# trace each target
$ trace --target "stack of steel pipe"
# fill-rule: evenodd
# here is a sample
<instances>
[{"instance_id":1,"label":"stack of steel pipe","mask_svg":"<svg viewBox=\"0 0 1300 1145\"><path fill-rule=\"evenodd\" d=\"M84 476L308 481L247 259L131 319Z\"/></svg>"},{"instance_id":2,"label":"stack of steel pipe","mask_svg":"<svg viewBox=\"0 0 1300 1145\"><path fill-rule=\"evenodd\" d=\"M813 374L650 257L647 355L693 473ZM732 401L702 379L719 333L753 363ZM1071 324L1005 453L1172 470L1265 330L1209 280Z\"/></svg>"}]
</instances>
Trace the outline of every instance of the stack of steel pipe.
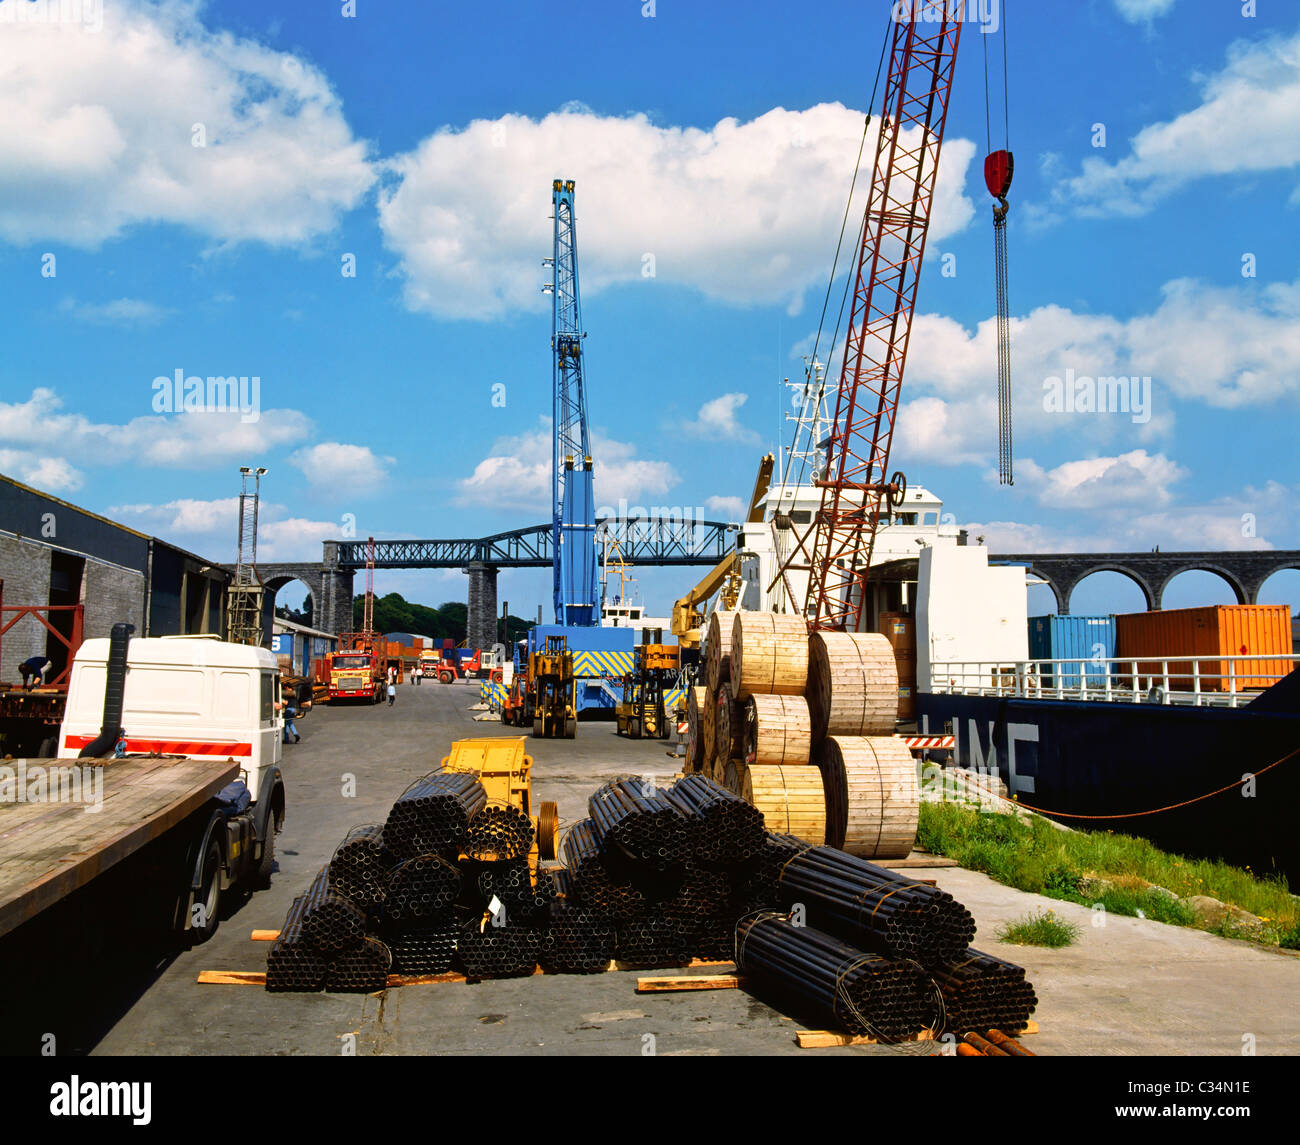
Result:
<instances>
[{"instance_id":1,"label":"stack of steel pipe","mask_svg":"<svg viewBox=\"0 0 1300 1145\"><path fill-rule=\"evenodd\" d=\"M268 954L266 988L270 991L314 992L321 989L328 967L328 960L304 936L301 922L308 902L306 895L295 898L283 925Z\"/></svg>"},{"instance_id":2,"label":"stack of steel pipe","mask_svg":"<svg viewBox=\"0 0 1300 1145\"><path fill-rule=\"evenodd\" d=\"M302 935L307 942L328 956L359 945L366 935L368 924L367 912L335 892L330 883L329 865L321 869L305 896L305 905L301 918Z\"/></svg>"},{"instance_id":3,"label":"stack of steel pipe","mask_svg":"<svg viewBox=\"0 0 1300 1145\"><path fill-rule=\"evenodd\" d=\"M801 903L807 908L807 922L867 950L892 957L913 959L927 966L957 961L975 935L973 916L948 893L910 879L833 848L811 847L784 863L780 877L781 898L786 905Z\"/></svg>"},{"instance_id":4,"label":"stack of steel pipe","mask_svg":"<svg viewBox=\"0 0 1300 1145\"><path fill-rule=\"evenodd\" d=\"M392 965L392 956L387 945L376 937L364 936L360 943L336 955L331 962L325 980L325 990L340 992L372 992L384 990L387 985L387 977Z\"/></svg>"},{"instance_id":5,"label":"stack of steel pipe","mask_svg":"<svg viewBox=\"0 0 1300 1145\"><path fill-rule=\"evenodd\" d=\"M539 960L544 969L554 973L594 973L604 971L616 954L616 931L613 923L587 908L564 899L557 899L550 905L548 922L542 938Z\"/></svg>"},{"instance_id":6,"label":"stack of steel pipe","mask_svg":"<svg viewBox=\"0 0 1300 1145\"><path fill-rule=\"evenodd\" d=\"M699 925L675 915L667 905L654 906L642 917L619 924L617 928L617 959L633 966L656 967L683 965L692 959Z\"/></svg>"},{"instance_id":7,"label":"stack of steel pipe","mask_svg":"<svg viewBox=\"0 0 1300 1145\"><path fill-rule=\"evenodd\" d=\"M463 852L472 858L487 861L499 861L526 858L532 845L535 831L532 820L522 809L507 805L488 805L478 812L469 823L468 836L463 846Z\"/></svg>"},{"instance_id":8,"label":"stack of steel pipe","mask_svg":"<svg viewBox=\"0 0 1300 1145\"><path fill-rule=\"evenodd\" d=\"M750 859L762 848L764 840L764 821L761 812L751 804L710 779L695 774L678 780L664 795L695 826L693 853L696 858L719 863L742 863Z\"/></svg>"},{"instance_id":9,"label":"stack of steel pipe","mask_svg":"<svg viewBox=\"0 0 1300 1145\"><path fill-rule=\"evenodd\" d=\"M607 855L615 847L636 862L658 869L682 863L692 853L694 842L693 824L663 792L638 779L626 779L605 784L588 799L589 814L603 853Z\"/></svg>"},{"instance_id":10,"label":"stack of steel pipe","mask_svg":"<svg viewBox=\"0 0 1300 1145\"><path fill-rule=\"evenodd\" d=\"M474 902L486 911L494 896L505 908L507 920L532 923L544 916L554 896L553 886L549 880L540 879L534 886L528 859L523 858L507 861L466 863L466 879L473 879Z\"/></svg>"},{"instance_id":11,"label":"stack of steel pipe","mask_svg":"<svg viewBox=\"0 0 1300 1145\"><path fill-rule=\"evenodd\" d=\"M392 971L401 974L441 974L450 970L456 949L456 942L461 926L453 921L440 921L404 927L390 936L388 943L393 960Z\"/></svg>"},{"instance_id":12,"label":"stack of steel pipe","mask_svg":"<svg viewBox=\"0 0 1300 1145\"><path fill-rule=\"evenodd\" d=\"M389 870L393 864L393 858L384 850L381 825L369 825L353 829L336 850L329 864L329 879L334 891L372 915L384 901L387 894Z\"/></svg>"},{"instance_id":13,"label":"stack of steel pipe","mask_svg":"<svg viewBox=\"0 0 1300 1145\"><path fill-rule=\"evenodd\" d=\"M992 1028L1017 1032L1025 1028L1037 1003L1035 991L1026 978L1024 968L969 947L959 959L928 970L943 994L947 1030L960 1034L970 1030L986 1031Z\"/></svg>"},{"instance_id":14,"label":"stack of steel pipe","mask_svg":"<svg viewBox=\"0 0 1300 1145\"><path fill-rule=\"evenodd\" d=\"M670 901L673 912L684 918L694 918L701 922L712 917L720 910L731 895L733 878L727 871L711 867L693 860L685 864L686 876L681 889Z\"/></svg>"},{"instance_id":15,"label":"stack of steel pipe","mask_svg":"<svg viewBox=\"0 0 1300 1145\"><path fill-rule=\"evenodd\" d=\"M616 881L603 860L594 825L590 819L584 819L569 829L564 844L565 863L570 872L577 899L597 914L619 921L643 915L649 904L644 894L629 881Z\"/></svg>"},{"instance_id":16,"label":"stack of steel pipe","mask_svg":"<svg viewBox=\"0 0 1300 1145\"><path fill-rule=\"evenodd\" d=\"M508 925L497 926L478 922L461 931L458 937L456 958L467 977L479 979L529 976L535 971L541 947L541 932L533 927Z\"/></svg>"},{"instance_id":17,"label":"stack of steel pipe","mask_svg":"<svg viewBox=\"0 0 1300 1145\"><path fill-rule=\"evenodd\" d=\"M459 896L461 885L461 875L456 865L436 854L427 854L405 860L394 868L389 879L389 889L384 911L387 920L398 923L420 920L427 922L444 919Z\"/></svg>"},{"instance_id":18,"label":"stack of steel pipe","mask_svg":"<svg viewBox=\"0 0 1300 1145\"><path fill-rule=\"evenodd\" d=\"M887 1041L902 1040L936 1024L939 1012L935 988L918 965L859 950L832 936L808 926L796 926L783 917L762 913L741 920L737 927L736 950L737 969L757 992L799 1015L805 1015L855 1035L873 1035Z\"/></svg>"},{"instance_id":19,"label":"stack of steel pipe","mask_svg":"<svg viewBox=\"0 0 1300 1145\"><path fill-rule=\"evenodd\" d=\"M486 805L487 796L478 779L468 773L434 772L415 782L393 805L384 828L384 846L400 860L428 854L458 854L467 841L470 822Z\"/></svg>"}]
</instances>

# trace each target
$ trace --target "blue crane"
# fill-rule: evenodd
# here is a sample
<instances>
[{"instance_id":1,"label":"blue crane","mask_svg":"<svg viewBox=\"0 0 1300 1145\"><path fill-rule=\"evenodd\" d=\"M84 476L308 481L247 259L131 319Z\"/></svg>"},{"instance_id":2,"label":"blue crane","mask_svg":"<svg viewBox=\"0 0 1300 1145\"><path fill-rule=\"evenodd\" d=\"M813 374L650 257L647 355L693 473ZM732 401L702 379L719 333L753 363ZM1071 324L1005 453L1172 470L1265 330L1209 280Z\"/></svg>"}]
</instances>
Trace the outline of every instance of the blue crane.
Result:
<instances>
[{"instance_id":1,"label":"blue crane","mask_svg":"<svg viewBox=\"0 0 1300 1145\"><path fill-rule=\"evenodd\" d=\"M587 627L599 624L598 567L595 541L595 514L592 462L586 414L582 343L586 336L582 331L574 215L574 181L553 181L554 231L553 348L553 533L555 622L563 626Z\"/></svg>"}]
</instances>

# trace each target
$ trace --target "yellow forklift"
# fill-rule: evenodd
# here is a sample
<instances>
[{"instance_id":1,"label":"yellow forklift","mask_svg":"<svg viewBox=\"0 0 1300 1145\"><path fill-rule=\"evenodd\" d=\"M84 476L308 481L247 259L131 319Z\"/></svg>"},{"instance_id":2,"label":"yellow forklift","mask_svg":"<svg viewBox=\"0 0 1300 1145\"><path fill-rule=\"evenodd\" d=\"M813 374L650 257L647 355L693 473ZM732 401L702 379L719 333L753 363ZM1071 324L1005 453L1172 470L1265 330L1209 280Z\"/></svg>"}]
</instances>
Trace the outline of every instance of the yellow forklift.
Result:
<instances>
[{"instance_id":1,"label":"yellow forklift","mask_svg":"<svg viewBox=\"0 0 1300 1145\"><path fill-rule=\"evenodd\" d=\"M452 743L450 753L441 760L443 771L475 774L485 789L489 804L508 805L518 808L532 819L535 827L534 842L529 858L535 875L538 860L556 859L556 837L558 826L557 804L550 801L541 802L534 816L531 786L532 758L524 752L525 742L522 737L497 737L459 740Z\"/></svg>"},{"instance_id":2,"label":"yellow forklift","mask_svg":"<svg viewBox=\"0 0 1300 1145\"><path fill-rule=\"evenodd\" d=\"M546 638L545 648L532 653L529 658L528 682L530 705L533 717L532 734L535 738L575 738L576 728L577 695L573 653L567 648L567 637L549 634Z\"/></svg>"},{"instance_id":3,"label":"yellow forklift","mask_svg":"<svg viewBox=\"0 0 1300 1145\"><path fill-rule=\"evenodd\" d=\"M634 671L624 677L623 701L616 707L617 733L632 738L668 738L673 724L673 713L665 711L664 696L677 680L681 669L681 658L679 645L662 643L662 630L646 630L643 643L634 649Z\"/></svg>"}]
</instances>

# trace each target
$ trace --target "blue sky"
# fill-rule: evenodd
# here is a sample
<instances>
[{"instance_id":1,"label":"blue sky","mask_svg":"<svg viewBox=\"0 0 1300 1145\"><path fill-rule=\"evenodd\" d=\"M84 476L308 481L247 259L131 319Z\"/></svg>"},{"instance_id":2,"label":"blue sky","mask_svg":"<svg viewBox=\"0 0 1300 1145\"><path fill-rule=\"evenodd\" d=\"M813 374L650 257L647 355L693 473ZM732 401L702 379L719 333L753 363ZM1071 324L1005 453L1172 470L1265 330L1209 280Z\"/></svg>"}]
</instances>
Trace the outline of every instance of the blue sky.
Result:
<instances>
[{"instance_id":1,"label":"blue sky","mask_svg":"<svg viewBox=\"0 0 1300 1145\"><path fill-rule=\"evenodd\" d=\"M267 4L67 0L79 22L0 23L0 295L7 321L0 375L0 471L216 559L233 559L238 465L267 465L262 556L311 560L352 514L359 536L473 536L547 520L551 370L544 259L550 252L550 179L575 178L598 502L684 507L727 518L748 494L759 455L777 446L786 376L798 376L814 334L890 4L704 4L608 0L567 6L382 3L370 0ZM974 24L963 39L895 446L895 465L945 499L947 509L997 550L1300 548L1294 427L1300 380L1300 16L1291 5L1213 0L1004 1L994 6L994 146L1001 145L1001 38L1007 36L1010 142L1017 158L1009 231L1018 482L997 487L991 221L980 170L985 149L984 40ZM184 374L260 377L259 414L157 411L153 379ZM1149 377L1144 417L1048 409L1051 377ZM461 573L381 574L378 585L429 603L464 597ZM548 575L503 572L500 591L518 614L550 613ZM1079 590L1073 610L1138 608L1136 589L1099 582ZM640 586L649 606L663 609L694 574L647 571ZM1165 604L1226 602L1224 587L1192 577ZM1300 606L1300 572L1272 581L1268 598Z\"/></svg>"}]
</instances>

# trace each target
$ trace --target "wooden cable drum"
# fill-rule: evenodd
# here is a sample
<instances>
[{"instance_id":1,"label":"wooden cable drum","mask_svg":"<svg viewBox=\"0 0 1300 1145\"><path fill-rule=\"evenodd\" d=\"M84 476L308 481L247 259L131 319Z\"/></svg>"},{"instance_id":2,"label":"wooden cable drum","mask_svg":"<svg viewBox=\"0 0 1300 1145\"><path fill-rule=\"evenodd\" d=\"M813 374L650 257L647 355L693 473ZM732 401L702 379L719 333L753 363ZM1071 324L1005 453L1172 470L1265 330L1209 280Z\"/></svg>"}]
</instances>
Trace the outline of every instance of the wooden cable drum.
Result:
<instances>
[{"instance_id":1,"label":"wooden cable drum","mask_svg":"<svg viewBox=\"0 0 1300 1145\"><path fill-rule=\"evenodd\" d=\"M744 700L753 694L804 695L808 672L808 646L807 624L803 616L758 612L741 612L736 614L731 637L731 693L736 700Z\"/></svg>"},{"instance_id":2,"label":"wooden cable drum","mask_svg":"<svg viewBox=\"0 0 1300 1145\"><path fill-rule=\"evenodd\" d=\"M748 769L744 761L740 759L734 758L726 761L723 776L722 783L728 790L737 795L743 797L745 783L748 773Z\"/></svg>"},{"instance_id":3,"label":"wooden cable drum","mask_svg":"<svg viewBox=\"0 0 1300 1145\"><path fill-rule=\"evenodd\" d=\"M716 696L730 678L730 660L732 631L737 613L725 610L716 610L710 618L707 637L707 681L710 692Z\"/></svg>"},{"instance_id":4,"label":"wooden cable drum","mask_svg":"<svg viewBox=\"0 0 1300 1145\"><path fill-rule=\"evenodd\" d=\"M706 728L705 717L705 706L708 702L708 693L706 687L691 687L687 693L687 722L688 726L687 757L689 770L697 772L701 770L707 752L711 750L711 743L706 744L705 737Z\"/></svg>"},{"instance_id":5,"label":"wooden cable drum","mask_svg":"<svg viewBox=\"0 0 1300 1145\"><path fill-rule=\"evenodd\" d=\"M807 766L755 765L747 768L741 793L745 799L763 813L766 830L770 832L793 835L815 845L826 843L826 801L823 788L823 778L819 769Z\"/></svg>"},{"instance_id":6,"label":"wooden cable drum","mask_svg":"<svg viewBox=\"0 0 1300 1145\"><path fill-rule=\"evenodd\" d=\"M811 721L806 699L797 696L754 694L744 704L743 757L751 765L807 765L811 757Z\"/></svg>"},{"instance_id":7,"label":"wooden cable drum","mask_svg":"<svg viewBox=\"0 0 1300 1145\"><path fill-rule=\"evenodd\" d=\"M716 694L711 688L706 690L703 709L701 713L702 735L705 752L710 756L716 755Z\"/></svg>"},{"instance_id":8,"label":"wooden cable drum","mask_svg":"<svg viewBox=\"0 0 1300 1145\"><path fill-rule=\"evenodd\" d=\"M731 697L725 686L715 703L715 723L714 746L715 755L722 760L741 756L743 749L743 737L744 727L743 710Z\"/></svg>"},{"instance_id":9,"label":"wooden cable drum","mask_svg":"<svg viewBox=\"0 0 1300 1145\"><path fill-rule=\"evenodd\" d=\"M810 711L813 741L819 742L829 736L892 735L897 722L899 683L894 651L885 636L875 633L826 632L814 632L809 639L809 662L806 694Z\"/></svg>"},{"instance_id":10,"label":"wooden cable drum","mask_svg":"<svg viewBox=\"0 0 1300 1145\"><path fill-rule=\"evenodd\" d=\"M916 764L904 741L893 736L850 737L829 737L819 748L818 760L825 783L827 814L827 843L861 858L904 858L912 851L919 819L919 792Z\"/></svg>"}]
</instances>

